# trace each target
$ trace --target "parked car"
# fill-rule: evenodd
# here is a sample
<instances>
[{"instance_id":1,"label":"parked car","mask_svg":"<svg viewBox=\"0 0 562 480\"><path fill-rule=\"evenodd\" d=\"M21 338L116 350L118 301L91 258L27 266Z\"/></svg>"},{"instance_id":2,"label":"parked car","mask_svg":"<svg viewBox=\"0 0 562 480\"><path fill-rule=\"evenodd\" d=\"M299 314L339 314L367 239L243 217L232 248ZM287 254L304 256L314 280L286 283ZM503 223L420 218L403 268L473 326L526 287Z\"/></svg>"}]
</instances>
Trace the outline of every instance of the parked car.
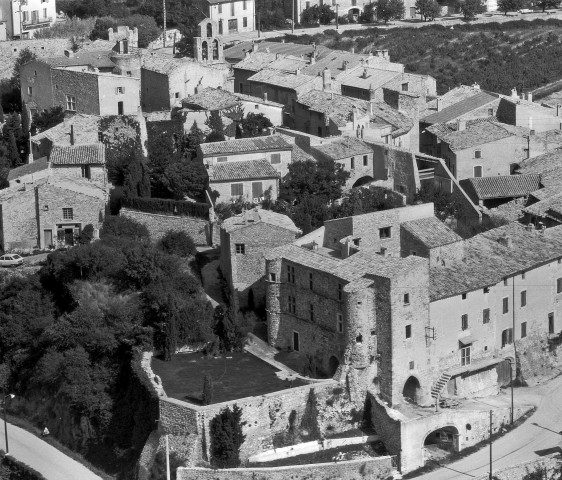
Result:
<instances>
[{"instance_id":1,"label":"parked car","mask_svg":"<svg viewBox=\"0 0 562 480\"><path fill-rule=\"evenodd\" d=\"M0 266L3 267L15 267L23 264L24 263L24 259L20 256L16 254L5 254L0 257Z\"/></svg>"}]
</instances>

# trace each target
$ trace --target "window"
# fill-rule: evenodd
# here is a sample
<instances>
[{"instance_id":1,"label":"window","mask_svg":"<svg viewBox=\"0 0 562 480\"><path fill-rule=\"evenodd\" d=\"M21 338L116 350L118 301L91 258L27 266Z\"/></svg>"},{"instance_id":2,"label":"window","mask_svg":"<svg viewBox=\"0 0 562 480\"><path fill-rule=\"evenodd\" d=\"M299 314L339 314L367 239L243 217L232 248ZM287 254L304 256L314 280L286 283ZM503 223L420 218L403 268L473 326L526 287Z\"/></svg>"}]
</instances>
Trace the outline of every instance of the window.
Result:
<instances>
[{"instance_id":1,"label":"window","mask_svg":"<svg viewBox=\"0 0 562 480\"><path fill-rule=\"evenodd\" d=\"M295 271L294 266L287 265L287 281L294 284L295 282Z\"/></svg>"},{"instance_id":2,"label":"window","mask_svg":"<svg viewBox=\"0 0 562 480\"><path fill-rule=\"evenodd\" d=\"M235 184L231 184L231 196L235 196L238 197L243 195L243 183L233 183Z\"/></svg>"},{"instance_id":3,"label":"window","mask_svg":"<svg viewBox=\"0 0 562 480\"><path fill-rule=\"evenodd\" d=\"M248 24L247 20L247 17L243 17L243 27L247 27L247 22Z\"/></svg>"},{"instance_id":4,"label":"window","mask_svg":"<svg viewBox=\"0 0 562 480\"><path fill-rule=\"evenodd\" d=\"M355 158L353 157L351 157L350 162L350 168L353 169L355 168Z\"/></svg>"},{"instance_id":5,"label":"window","mask_svg":"<svg viewBox=\"0 0 562 480\"><path fill-rule=\"evenodd\" d=\"M484 294L488 294L490 290L490 288L488 287L484 287L483 292Z\"/></svg>"},{"instance_id":6,"label":"window","mask_svg":"<svg viewBox=\"0 0 562 480\"><path fill-rule=\"evenodd\" d=\"M363 158L363 166L368 166L368 155L364 155Z\"/></svg>"},{"instance_id":7,"label":"window","mask_svg":"<svg viewBox=\"0 0 562 480\"><path fill-rule=\"evenodd\" d=\"M131 71L127 71L126 74L129 78L130 77L132 76L132 72Z\"/></svg>"},{"instance_id":8,"label":"window","mask_svg":"<svg viewBox=\"0 0 562 480\"><path fill-rule=\"evenodd\" d=\"M243 0L243 10L247 10L247 1L245 0Z\"/></svg>"},{"instance_id":9,"label":"window","mask_svg":"<svg viewBox=\"0 0 562 480\"><path fill-rule=\"evenodd\" d=\"M355 238L357 239L353 239L353 243L355 246L359 246L360 244L360 238Z\"/></svg>"},{"instance_id":10,"label":"window","mask_svg":"<svg viewBox=\"0 0 562 480\"><path fill-rule=\"evenodd\" d=\"M254 107L255 110L258 110L259 109L259 105L257 104L255 104Z\"/></svg>"},{"instance_id":11,"label":"window","mask_svg":"<svg viewBox=\"0 0 562 480\"><path fill-rule=\"evenodd\" d=\"M471 361L471 347L470 345L460 349L461 355L461 359L460 357L461 362L461 366L463 366L470 365Z\"/></svg>"},{"instance_id":12,"label":"window","mask_svg":"<svg viewBox=\"0 0 562 480\"><path fill-rule=\"evenodd\" d=\"M295 331L293 333L293 347L294 351L299 351L300 349L300 340L299 333Z\"/></svg>"},{"instance_id":13,"label":"window","mask_svg":"<svg viewBox=\"0 0 562 480\"><path fill-rule=\"evenodd\" d=\"M311 273L309 273L309 286L310 290L313 290L313 274Z\"/></svg>"},{"instance_id":14,"label":"window","mask_svg":"<svg viewBox=\"0 0 562 480\"><path fill-rule=\"evenodd\" d=\"M384 239L391 238L391 227L385 227L379 229L379 238Z\"/></svg>"},{"instance_id":15,"label":"window","mask_svg":"<svg viewBox=\"0 0 562 480\"><path fill-rule=\"evenodd\" d=\"M272 154L271 155L271 164L280 164L281 162L281 154L279 153L274 153Z\"/></svg>"},{"instance_id":16,"label":"window","mask_svg":"<svg viewBox=\"0 0 562 480\"><path fill-rule=\"evenodd\" d=\"M503 313L505 314L509 312L509 299L508 297L504 297L503 300Z\"/></svg>"},{"instance_id":17,"label":"window","mask_svg":"<svg viewBox=\"0 0 562 480\"><path fill-rule=\"evenodd\" d=\"M341 313L337 313L337 332L339 333L343 333L343 314Z\"/></svg>"},{"instance_id":18,"label":"window","mask_svg":"<svg viewBox=\"0 0 562 480\"><path fill-rule=\"evenodd\" d=\"M405 293L403 296L403 301L404 305L409 305L410 301L409 297L409 293Z\"/></svg>"},{"instance_id":19,"label":"window","mask_svg":"<svg viewBox=\"0 0 562 480\"><path fill-rule=\"evenodd\" d=\"M509 328L502 331L502 348L513 343L513 332L512 328Z\"/></svg>"},{"instance_id":20,"label":"window","mask_svg":"<svg viewBox=\"0 0 562 480\"><path fill-rule=\"evenodd\" d=\"M71 111L76 111L76 96L66 95L66 110Z\"/></svg>"},{"instance_id":21,"label":"window","mask_svg":"<svg viewBox=\"0 0 562 480\"><path fill-rule=\"evenodd\" d=\"M222 4L219 4L218 7L218 13L221 14L222 12Z\"/></svg>"},{"instance_id":22,"label":"window","mask_svg":"<svg viewBox=\"0 0 562 480\"><path fill-rule=\"evenodd\" d=\"M407 338L411 338L411 324L405 326L405 337Z\"/></svg>"},{"instance_id":23,"label":"window","mask_svg":"<svg viewBox=\"0 0 562 480\"><path fill-rule=\"evenodd\" d=\"M505 278L504 279L504 286L507 286L508 285L508 281L507 277Z\"/></svg>"},{"instance_id":24,"label":"window","mask_svg":"<svg viewBox=\"0 0 562 480\"><path fill-rule=\"evenodd\" d=\"M306 1L306 2L305 4L307 9L310 8L311 4L311 3L310 1Z\"/></svg>"},{"instance_id":25,"label":"window","mask_svg":"<svg viewBox=\"0 0 562 480\"><path fill-rule=\"evenodd\" d=\"M237 243L239 244L235 244L235 253L238 254L245 254L245 244L243 244Z\"/></svg>"},{"instance_id":26,"label":"window","mask_svg":"<svg viewBox=\"0 0 562 480\"><path fill-rule=\"evenodd\" d=\"M343 286L342 284L338 284L338 300L343 300Z\"/></svg>"},{"instance_id":27,"label":"window","mask_svg":"<svg viewBox=\"0 0 562 480\"><path fill-rule=\"evenodd\" d=\"M417 251L413 250L411 250L410 253L410 255L415 256L417 256Z\"/></svg>"},{"instance_id":28,"label":"window","mask_svg":"<svg viewBox=\"0 0 562 480\"><path fill-rule=\"evenodd\" d=\"M261 200L259 200L263 195L263 182L252 182L252 198L256 200L253 201L259 202Z\"/></svg>"},{"instance_id":29,"label":"window","mask_svg":"<svg viewBox=\"0 0 562 480\"><path fill-rule=\"evenodd\" d=\"M409 364L409 369L412 370L415 368L415 363L414 361L410 361Z\"/></svg>"},{"instance_id":30,"label":"window","mask_svg":"<svg viewBox=\"0 0 562 480\"><path fill-rule=\"evenodd\" d=\"M490 321L490 309L488 308L484 309L483 310L483 324L488 324Z\"/></svg>"},{"instance_id":31,"label":"window","mask_svg":"<svg viewBox=\"0 0 562 480\"><path fill-rule=\"evenodd\" d=\"M222 157L217 157L217 161L218 163L225 162L227 161L227 157L225 156L220 156Z\"/></svg>"},{"instance_id":32,"label":"window","mask_svg":"<svg viewBox=\"0 0 562 480\"><path fill-rule=\"evenodd\" d=\"M461 296L462 300L466 300L467 296L466 292L465 294L464 292Z\"/></svg>"},{"instance_id":33,"label":"window","mask_svg":"<svg viewBox=\"0 0 562 480\"><path fill-rule=\"evenodd\" d=\"M98 132L98 142L103 142L104 139L103 132L99 131Z\"/></svg>"},{"instance_id":34,"label":"window","mask_svg":"<svg viewBox=\"0 0 562 480\"><path fill-rule=\"evenodd\" d=\"M548 314L548 332L549 334L553 334L555 333L554 318L554 313L552 312Z\"/></svg>"},{"instance_id":35,"label":"window","mask_svg":"<svg viewBox=\"0 0 562 480\"><path fill-rule=\"evenodd\" d=\"M312 322L314 322L314 305L311 303L309 306L309 320Z\"/></svg>"},{"instance_id":36,"label":"window","mask_svg":"<svg viewBox=\"0 0 562 480\"><path fill-rule=\"evenodd\" d=\"M557 281L557 293L561 293L562 291L562 278L558 278Z\"/></svg>"},{"instance_id":37,"label":"window","mask_svg":"<svg viewBox=\"0 0 562 480\"><path fill-rule=\"evenodd\" d=\"M521 277L524 281L525 277L525 273L524 271L521 275Z\"/></svg>"},{"instance_id":38,"label":"window","mask_svg":"<svg viewBox=\"0 0 562 480\"><path fill-rule=\"evenodd\" d=\"M272 282L276 282L276 273L270 273L270 281Z\"/></svg>"},{"instance_id":39,"label":"window","mask_svg":"<svg viewBox=\"0 0 562 480\"><path fill-rule=\"evenodd\" d=\"M527 302L525 301L527 300L526 295L526 290L524 290L520 292L520 295L521 307L525 307Z\"/></svg>"},{"instance_id":40,"label":"window","mask_svg":"<svg viewBox=\"0 0 562 480\"><path fill-rule=\"evenodd\" d=\"M47 8L44 8L43 11L43 18L46 19L47 19Z\"/></svg>"},{"instance_id":41,"label":"window","mask_svg":"<svg viewBox=\"0 0 562 480\"><path fill-rule=\"evenodd\" d=\"M230 15L233 16L235 15L235 2L231 2L230 5Z\"/></svg>"},{"instance_id":42,"label":"window","mask_svg":"<svg viewBox=\"0 0 562 480\"><path fill-rule=\"evenodd\" d=\"M408 83L402 83L401 87L402 91L407 92L408 90Z\"/></svg>"},{"instance_id":43,"label":"window","mask_svg":"<svg viewBox=\"0 0 562 480\"><path fill-rule=\"evenodd\" d=\"M180 93L179 92L175 92L175 97L177 100L180 96Z\"/></svg>"},{"instance_id":44,"label":"window","mask_svg":"<svg viewBox=\"0 0 562 480\"><path fill-rule=\"evenodd\" d=\"M476 159L480 159L482 158L482 154L481 150L476 150L474 153L474 158Z\"/></svg>"},{"instance_id":45,"label":"window","mask_svg":"<svg viewBox=\"0 0 562 480\"><path fill-rule=\"evenodd\" d=\"M90 165L82 165L81 168L81 175L82 177L87 179L91 179L91 169Z\"/></svg>"},{"instance_id":46,"label":"window","mask_svg":"<svg viewBox=\"0 0 562 480\"><path fill-rule=\"evenodd\" d=\"M525 338L527 335L527 322L522 322L521 325L521 338Z\"/></svg>"},{"instance_id":47,"label":"window","mask_svg":"<svg viewBox=\"0 0 562 480\"><path fill-rule=\"evenodd\" d=\"M493 108L488 108L488 114L489 116L493 116L494 112Z\"/></svg>"},{"instance_id":48,"label":"window","mask_svg":"<svg viewBox=\"0 0 562 480\"><path fill-rule=\"evenodd\" d=\"M461 317L461 329L463 330L467 330L468 328L468 314L463 314Z\"/></svg>"},{"instance_id":49,"label":"window","mask_svg":"<svg viewBox=\"0 0 562 480\"><path fill-rule=\"evenodd\" d=\"M292 296L288 296L288 309L289 313L295 314L296 312L296 298Z\"/></svg>"},{"instance_id":50,"label":"window","mask_svg":"<svg viewBox=\"0 0 562 480\"><path fill-rule=\"evenodd\" d=\"M116 87L116 94L124 94L124 87ZM177 95L178 95L176 92L176 98L178 98Z\"/></svg>"},{"instance_id":51,"label":"window","mask_svg":"<svg viewBox=\"0 0 562 480\"><path fill-rule=\"evenodd\" d=\"M474 166L473 169L473 176L476 178L482 177L482 166Z\"/></svg>"},{"instance_id":52,"label":"window","mask_svg":"<svg viewBox=\"0 0 562 480\"><path fill-rule=\"evenodd\" d=\"M62 209L63 213L63 219L68 220L73 220L73 208L64 208Z\"/></svg>"},{"instance_id":53,"label":"window","mask_svg":"<svg viewBox=\"0 0 562 480\"><path fill-rule=\"evenodd\" d=\"M31 86L28 86L28 95L32 96L31 95L33 94L33 90Z\"/></svg>"}]
</instances>

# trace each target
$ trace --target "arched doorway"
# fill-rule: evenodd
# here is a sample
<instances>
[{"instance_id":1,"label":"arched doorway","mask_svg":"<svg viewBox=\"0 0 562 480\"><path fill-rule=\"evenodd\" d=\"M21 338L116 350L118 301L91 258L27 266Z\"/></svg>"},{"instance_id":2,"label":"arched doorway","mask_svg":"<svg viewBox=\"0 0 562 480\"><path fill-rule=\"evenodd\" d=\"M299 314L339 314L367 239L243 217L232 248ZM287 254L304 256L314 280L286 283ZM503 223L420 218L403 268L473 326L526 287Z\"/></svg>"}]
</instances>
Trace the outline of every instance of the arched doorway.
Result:
<instances>
[{"instance_id":1,"label":"arched doorway","mask_svg":"<svg viewBox=\"0 0 562 480\"><path fill-rule=\"evenodd\" d=\"M459 440L460 438L458 429L454 426L450 425L439 428L427 434L423 442L424 456L425 460L439 460L447 456L451 453L460 451L460 447ZM467 429L471 428L469 424L467 424Z\"/></svg>"},{"instance_id":2,"label":"arched doorway","mask_svg":"<svg viewBox=\"0 0 562 480\"><path fill-rule=\"evenodd\" d=\"M208 58L208 45L206 41L203 41L201 45L202 52L202 60L207 60Z\"/></svg>"},{"instance_id":3,"label":"arched doorway","mask_svg":"<svg viewBox=\"0 0 562 480\"><path fill-rule=\"evenodd\" d=\"M417 403L420 395L421 395L421 387L419 382L417 378L412 376L407 379L404 385L403 391L402 393L405 399Z\"/></svg>"},{"instance_id":4,"label":"arched doorway","mask_svg":"<svg viewBox=\"0 0 562 480\"><path fill-rule=\"evenodd\" d=\"M329 360L329 376L332 377L334 376L338 368L340 363L336 356L331 356Z\"/></svg>"},{"instance_id":5,"label":"arched doorway","mask_svg":"<svg viewBox=\"0 0 562 480\"><path fill-rule=\"evenodd\" d=\"M360 14L360 9L358 8L350 8L348 12L348 17L350 22L354 23L358 22Z\"/></svg>"},{"instance_id":6,"label":"arched doorway","mask_svg":"<svg viewBox=\"0 0 562 480\"><path fill-rule=\"evenodd\" d=\"M360 187L370 183L374 181L374 178L370 176L364 176L355 181L355 182L352 187L353 188Z\"/></svg>"},{"instance_id":7,"label":"arched doorway","mask_svg":"<svg viewBox=\"0 0 562 480\"><path fill-rule=\"evenodd\" d=\"M218 60L219 58L219 47L218 42L215 38L212 43L213 49L213 54L212 52L213 58L212 56L213 60Z\"/></svg>"}]
</instances>

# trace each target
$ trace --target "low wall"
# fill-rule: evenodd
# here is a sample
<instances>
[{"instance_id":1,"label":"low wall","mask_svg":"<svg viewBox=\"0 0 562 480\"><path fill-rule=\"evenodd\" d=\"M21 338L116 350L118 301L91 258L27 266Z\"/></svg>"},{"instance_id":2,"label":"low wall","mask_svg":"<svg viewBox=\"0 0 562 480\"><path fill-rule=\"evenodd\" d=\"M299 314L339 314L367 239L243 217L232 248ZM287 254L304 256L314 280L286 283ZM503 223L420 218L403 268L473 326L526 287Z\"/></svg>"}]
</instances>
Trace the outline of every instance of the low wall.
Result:
<instances>
[{"instance_id":1,"label":"low wall","mask_svg":"<svg viewBox=\"0 0 562 480\"><path fill-rule=\"evenodd\" d=\"M136 221L146 226L149 231L151 240L155 242L162 238L167 231L174 230L178 230L183 231L190 235L196 245L202 245L204 246L211 245L213 241L213 224L207 220L193 217L157 214L122 208L119 214Z\"/></svg>"},{"instance_id":2,"label":"low wall","mask_svg":"<svg viewBox=\"0 0 562 480\"><path fill-rule=\"evenodd\" d=\"M544 474L540 478L548 479L561 478L556 476L556 474L560 474L562 467L562 459L559 454L553 454L530 461L493 471L493 478L497 480L523 480L525 476L541 470ZM489 474L486 474L475 478L474 480L489 480Z\"/></svg>"},{"instance_id":3,"label":"low wall","mask_svg":"<svg viewBox=\"0 0 562 480\"><path fill-rule=\"evenodd\" d=\"M177 468L177 480L255 480L259 479L276 480L322 480L331 479L354 480L365 478L372 480L386 480L393 475L392 457L387 456L368 459L362 459L333 463L325 463L269 468L248 468L219 470L199 468Z\"/></svg>"}]
</instances>

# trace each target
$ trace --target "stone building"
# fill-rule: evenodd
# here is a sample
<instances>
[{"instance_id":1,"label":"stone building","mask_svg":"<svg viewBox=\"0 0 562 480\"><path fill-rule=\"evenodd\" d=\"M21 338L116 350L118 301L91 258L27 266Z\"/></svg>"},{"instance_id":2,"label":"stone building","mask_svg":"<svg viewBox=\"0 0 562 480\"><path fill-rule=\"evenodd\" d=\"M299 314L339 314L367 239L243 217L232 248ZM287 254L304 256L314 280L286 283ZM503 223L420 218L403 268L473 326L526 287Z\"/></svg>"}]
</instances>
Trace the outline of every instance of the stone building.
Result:
<instances>
[{"instance_id":1,"label":"stone building","mask_svg":"<svg viewBox=\"0 0 562 480\"><path fill-rule=\"evenodd\" d=\"M226 35L244 32L250 32L255 30L255 0L199 0L198 5L208 19L216 23L217 27L218 35Z\"/></svg>"},{"instance_id":2,"label":"stone building","mask_svg":"<svg viewBox=\"0 0 562 480\"><path fill-rule=\"evenodd\" d=\"M219 36L217 23L208 18L199 23L199 35L194 38L194 57L198 62L210 64L215 63L224 63L224 57L222 38Z\"/></svg>"},{"instance_id":3,"label":"stone building","mask_svg":"<svg viewBox=\"0 0 562 480\"><path fill-rule=\"evenodd\" d=\"M525 199L532 193L542 188L541 179L540 174L529 174L525 175L515 175L483 177L466 179L459 182L462 187L473 202L477 205L483 206L489 209L498 207L498 206L516 199Z\"/></svg>"},{"instance_id":4,"label":"stone building","mask_svg":"<svg viewBox=\"0 0 562 480\"><path fill-rule=\"evenodd\" d=\"M16 185L0 191L0 209L1 221L0 240L1 248L5 250L28 250L39 248L59 247L74 244L77 236L86 225L92 224L96 230L101 226L108 198L108 190L104 187L86 180L58 178L50 176L31 184Z\"/></svg>"},{"instance_id":5,"label":"stone building","mask_svg":"<svg viewBox=\"0 0 562 480\"><path fill-rule=\"evenodd\" d=\"M9 0L0 0L0 18L5 24L5 34L8 39L29 39L33 38L35 32L43 28L49 27L55 23L57 19L56 1L52 0L48 2L41 0L29 0L25 2L16 2Z\"/></svg>"},{"instance_id":6,"label":"stone building","mask_svg":"<svg viewBox=\"0 0 562 480\"><path fill-rule=\"evenodd\" d=\"M69 179L79 178L91 181L103 186L108 184L105 157L105 146L101 143L95 143L93 144L88 144L64 146L54 146L49 157L48 156L53 176L58 177L65 177Z\"/></svg>"},{"instance_id":7,"label":"stone building","mask_svg":"<svg viewBox=\"0 0 562 480\"><path fill-rule=\"evenodd\" d=\"M222 273L228 282L238 308L246 308L263 307L265 303L265 291L266 283L264 279L265 267L264 255L272 248L292 243L301 232L288 216L262 209L252 209L225 220L221 226L221 251L220 264Z\"/></svg>"}]
</instances>

